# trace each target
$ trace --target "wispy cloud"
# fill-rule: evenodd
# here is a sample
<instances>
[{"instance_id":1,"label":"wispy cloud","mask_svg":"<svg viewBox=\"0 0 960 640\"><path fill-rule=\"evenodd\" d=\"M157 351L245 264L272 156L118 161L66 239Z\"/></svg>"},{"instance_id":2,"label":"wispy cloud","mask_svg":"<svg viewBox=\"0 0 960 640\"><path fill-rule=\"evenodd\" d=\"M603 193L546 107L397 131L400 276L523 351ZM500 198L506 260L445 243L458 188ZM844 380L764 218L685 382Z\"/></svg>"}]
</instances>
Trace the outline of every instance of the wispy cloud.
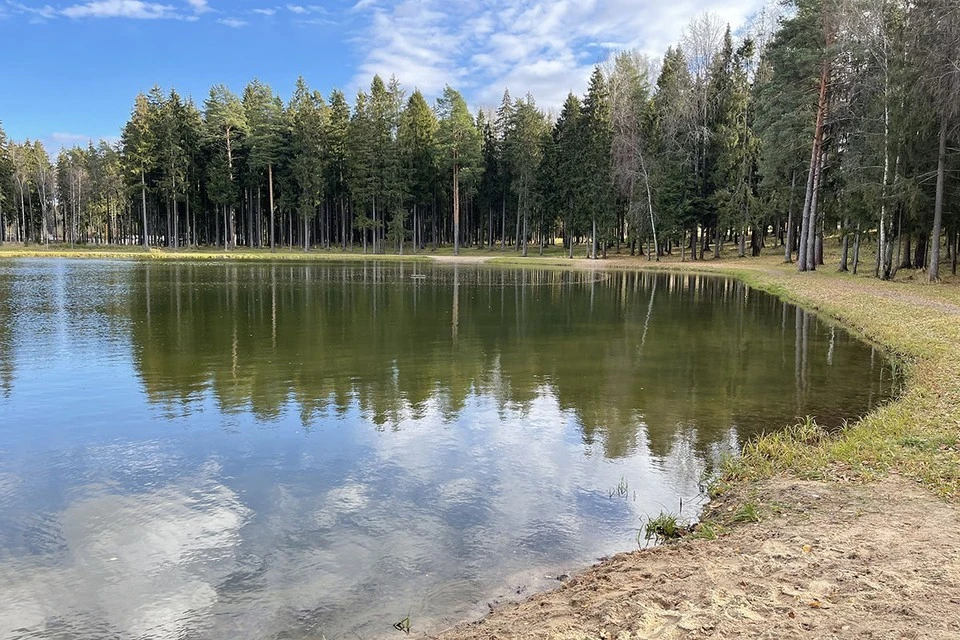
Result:
<instances>
[{"instance_id":1,"label":"wispy cloud","mask_svg":"<svg viewBox=\"0 0 960 640\"><path fill-rule=\"evenodd\" d=\"M91 136L80 134L61 132L55 132L50 135L51 141L64 145L71 145L75 144L86 143L91 140Z\"/></svg>"},{"instance_id":2,"label":"wispy cloud","mask_svg":"<svg viewBox=\"0 0 960 640\"><path fill-rule=\"evenodd\" d=\"M227 17L229 18L222 18L217 20L218 23L225 26L233 28L240 28L248 26L250 24L248 22L237 18Z\"/></svg>"},{"instance_id":3,"label":"wispy cloud","mask_svg":"<svg viewBox=\"0 0 960 640\"><path fill-rule=\"evenodd\" d=\"M98 0L81 4L77 4L66 8L61 11L62 15L71 18L117 18L152 19L173 18L178 16L176 8L170 5L156 3L139 0Z\"/></svg>"},{"instance_id":4,"label":"wispy cloud","mask_svg":"<svg viewBox=\"0 0 960 640\"><path fill-rule=\"evenodd\" d=\"M30 16L33 21L45 21L63 17L77 19L121 18L132 19L174 19L194 21L202 14L213 12L208 0L181 0L179 5L143 0L89 0L85 2L76 1L65 6L54 6L49 4L37 5L30 5L12 0L7 0L0 10L3 15L9 14Z\"/></svg>"},{"instance_id":5,"label":"wispy cloud","mask_svg":"<svg viewBox=\"0 0 960 640\"><path fill-rule=\"evenodd\" d=\"M389 3L384 0L359 0L352 9L367 18L367 29L354 41L363 54L354 81L356 86L365 86L375 72L385 76L395 74L407 85L437 96L447 82L461 89L471 101L480 105L497 104L506 86L516 93L532 92L543 107L560 106L568 91L584 92L593 65L607 59L615 49L637 48L657 56L679 38L683 26L698 13L709 10L736 27L761 5L764 0L675 0L669 4L631 0L607 0L603 2L576 0L494 0L484 3L459 3L446 0L401 0Z\"/></svg>"},{"instance_id":6,"label":"wispy cloud","mask_svg":"<svg viewBox=\"0 0 960 640\"><path fill-rule=\"evenodd\" d=\"M7 6L12 12L22 14L30 15L33 19L41 21L51 19L56 17L58 13L57 9L49 5L28 6L18 2L7 1Z\"/></svg>"},{"instance_id":7,"label":"wispy cloud","mask_svg":"<svg viewBox=\"0 0 960 640\"><path fill-rule=\"evenodd\" d=\"M273 8L258 8L252 10L252 13L267 16L272 16L277 13L277 9Z\"/></svg>"}]
</instances>

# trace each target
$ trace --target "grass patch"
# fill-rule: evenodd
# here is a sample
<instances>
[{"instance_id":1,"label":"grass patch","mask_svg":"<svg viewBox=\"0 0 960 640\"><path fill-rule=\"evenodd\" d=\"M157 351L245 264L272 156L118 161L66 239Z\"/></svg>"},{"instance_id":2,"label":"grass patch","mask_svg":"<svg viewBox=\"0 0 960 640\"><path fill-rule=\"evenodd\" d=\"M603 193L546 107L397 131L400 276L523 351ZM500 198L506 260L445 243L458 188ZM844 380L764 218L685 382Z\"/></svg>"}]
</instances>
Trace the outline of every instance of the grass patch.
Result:
<instances>
[{"instance_id":1,"label":"grass patch","mask_svg":"<svg viewBox=\"0 0 960 640\"><path fill-rule=\"evenodd\" d=\"M740 506L740 508L732 515L730 519L732 523L756 523L760 522L759 508L754 502L747 502Z\"/></svg>"},{"instance_id":2,"label":"grass patch","mask_svg":"<svg viewBox=\"0 0 960 640\"><path fill-rule=\"evenodd\" d=\"M662 512L657 517L649 519L645 524L642 530L643 539L647 542L653 541L658 544L664 544L678 541L693 532L693 526L687 521L682 519L679 515Z\"/></svg>"}]
</instances>

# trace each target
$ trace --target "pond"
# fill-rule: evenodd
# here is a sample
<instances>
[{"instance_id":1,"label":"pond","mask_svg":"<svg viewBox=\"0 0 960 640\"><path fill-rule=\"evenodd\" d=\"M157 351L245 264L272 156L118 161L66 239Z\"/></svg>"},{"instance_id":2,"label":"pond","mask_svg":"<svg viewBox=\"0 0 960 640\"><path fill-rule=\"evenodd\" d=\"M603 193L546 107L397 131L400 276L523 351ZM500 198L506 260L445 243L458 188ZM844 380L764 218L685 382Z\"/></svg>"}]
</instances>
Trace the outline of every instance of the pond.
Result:
<instances>
[{"instance_id":1,"label":"pond","mask_svg":"<svg viewBox=\"0 0 960 640\"><path fill-rule=\"evenodd\" d=\"M558 584L555 577L636 545L643 518L666 510L696 517L704 477L725 453L735 452L747 438L809 414L834 427L892 396L896 371L878 350L790 305L729 279L694 275L523 269L388 262L188 263L37 259L0 263L0 638L122 639L361 638L401 635L391 627L408 616L416 634L481 614L493 598L518 597Z\"/></svg>"}]
</instances>

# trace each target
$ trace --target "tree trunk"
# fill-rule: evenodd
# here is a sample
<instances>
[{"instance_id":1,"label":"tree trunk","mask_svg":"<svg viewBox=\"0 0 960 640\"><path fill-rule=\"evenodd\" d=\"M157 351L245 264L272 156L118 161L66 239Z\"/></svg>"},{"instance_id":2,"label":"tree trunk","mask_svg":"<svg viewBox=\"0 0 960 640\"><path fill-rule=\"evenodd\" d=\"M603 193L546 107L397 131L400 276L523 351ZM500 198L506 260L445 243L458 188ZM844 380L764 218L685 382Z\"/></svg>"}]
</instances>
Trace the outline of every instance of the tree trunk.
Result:
<instances>
[{"instance_id":1,"label":"tree trunk","mask_svg":"<svg viewBox=\"0 0 960 640\"><path fill-rule=\"evenodd\" d=\"M174 250L179 248L179 239L178 216L178 210L176 196L172 200L172 223L173 227L172 232L172 242Z\"/></svg>"},{"instance_id":2,"label":"tree trunk","mask_svg":"<svg viewBox=\"0 0 960 640\"><path fill-rule=\"evenodd\" d=\"M597 249L596 226L596 221L594 217L592 220L592 236L591 241L592 249L591 256L592 254L592 259L597 260Z\"/></svg>"},{"instance_id":3,"label":"tree trunk","mask_svg":"<svg viewBox=\"0 0 960 640\"><path fill-rule=\"evenodd\" d=\"M792 262L792 253L794 241L794 232L793 213L795 190L797 173L795 169L792 173L790 198L788 208L788 216L786 232L786 237L784 255L784 262L788 263Z\"/></svg>"},{"instance_id":4,"label":"tree trunk","mask_svg":"<svg viewBox=\"0 0 960 640\"><path fill-rule=\"evenodd\" d=\"M928 273L929 282L939 282L940 239L942 228L944 193L946 145L947 135L947 118L942 115L939 140L937 178L933 227L931 237L930 257Z\"/></svg>"},{"instance_id":5,"label":"tree trunk","mask_svg":"<svg viewBox=\"0 0 960 640\"><path fill-rule=\"evenodd\" d=\"M149 244L148 236L147 213L145 178L145 173L142 169L141 174L141 190L142 212L142 224L141 233L142 237L141 240L144 248L148 248Z\"/></svg>"},{"instance_id":6,"label":"tree trunk","mask_svg":"<svg viewBox=\"0 0 960 640\"><path fill-rule=\"evenodd\" d=\"M502 197L501 218L501 252L505 252L506 240L506 231L505 227L506 215L506 200L505 195Z\"/></svg>"},{"instance_id":7,"label":"tree trunk","mask_svg":"<svg viewBox=\"0 0 960 640\"><path fill-rule=\"evenodd\" d=\"M953 255L950 261L950 271L953 275L957 275L957 251L960 251L960 229L953 232Z\"/></svg>"},{"instance_id":8,"label":"tree trunk","mask_svg":"<svg viewBox=\"0 0 960 640\"><path fill-rule=\"evenodd\" d=\"M903 235L903 240L898 245L898 256L896 262L897 269L906 268L910 268L910 261L912 237L909 231Z\"/></svg>"},{"instance_id":9,"label":"tree trunk","mask_svg":"<svg viewBox=\"0 0 960 640\"><path fill-rule=\"evenodd\" d=\"M815 268L815 265L810 264L813 252L813 241L815 218L811 214L814 208L815 192L821 161L821 151L823 136L823 129L826 107L826 95L829 76L829 61L823 60L821 67L821 72L818 103L814 135L812 146L804 208L801 221L801 238L799 248L797 265L800 272Z\"/></svg>"},{"instance_id":10,"label":"tree trunk","mask_svg":"<svg viewBox=\"0 0 960 640\"><path fill-rule=\"evenodd\" d=\"M845 220L844 225L845 229L843 234L841 258L839 268L840 272L848 272L848 258L849 236L846 230L847 223Z\"/></svg>"},{"instance_id":11,"label":"tree trunk","mask_svg":"<svg viewBox=\"0 0 960 640\"><path fill-rule=\"evenodd\" d=\"M272 164L268 164L268 180L269 202L269 218L270 228L269 235L271 252L275 252L275 217L274 196L273 175Z\"/></svg>"},{"instance_id":12,"label":"tree trunk","mask_svg":"<svg viewBox=\"0 0 960 640\"><path fill-rule=\"evenodd\" d=\"M819 194L822 176L823 162L822 146L819 150L819 157L816 163L814 178L814 183L809 215L806 254L806 269L811 271L815 270L818 262L816 252L818 233L817 227Z\"/></svg>"},{"instance_id":13,"label":"tree trunk","mask_svg":"<svg viewBox=\"0 0 960 640\"><path fill-rule=\"evenodd\" d=\"M859 260L860 244L861 237L860 228L860 223L858 222L856 227L854 244L853 257L853 274L856 275L858 271Z\"/></svg>"},{"instance_id":14,"label":"tree trunk","mask_svg":"<svg viewBox=\"0 0 960 640\"><path fill-rule=\"evenodd\" d=\"M647 201L654 247L658 246L655 220L652 202L652 193L649 182L649 176L647 171L642 153L638 152L641 169L644 175L644 178ZM655 259L659 262L659 250ZM720 257L717 253L714 257ZM648 250L648 260L650 259Z\"/></svg>"},{"instance_id":15,"label":"tree trunk","mask_svg":"<svg viewBox=\"0 0 960 640\"><path fill-rule=\"evenodd\" d=\"M237 239L236 216L233 210L233 203L229 205L230 213L230 221L224 223L224 227L229 228L229 236L224 239L224 243L228 249L237 245ZM230 145L230 127L227 127L227 166L231 184L233 183L233 151Z\"/></svg>"},{"instance_id":16,"label":"tree trunk","mask_svg":"<svg viewBox=\"0 0 960 640\"><path fill-rule=\"evenodd\" d=\"M459 224L460 209L459 194L459 167L455 160L453 170L453 224L454 246L454 255L459 256L460 241Z\"/></svg>"}]
</instances>

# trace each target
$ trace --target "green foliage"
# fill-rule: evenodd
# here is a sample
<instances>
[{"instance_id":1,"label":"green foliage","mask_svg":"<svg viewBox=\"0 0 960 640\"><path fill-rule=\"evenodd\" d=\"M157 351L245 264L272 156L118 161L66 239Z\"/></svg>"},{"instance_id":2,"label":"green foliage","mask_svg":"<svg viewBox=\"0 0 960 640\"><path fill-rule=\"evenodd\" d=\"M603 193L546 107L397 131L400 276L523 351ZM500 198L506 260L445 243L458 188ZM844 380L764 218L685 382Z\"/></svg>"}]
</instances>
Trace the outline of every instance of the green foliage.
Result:
<instances>
[{"instance_id":1,"label":"green foliage","mask_svg":"<svg viewBox=\"0 0 960 640\"><path fill-rule=\"evenodd\" d=\"M682 520L680 516L664 512L661 512L658 516L650 519L645 523L642 532L644 540L648 542L652 540L656 543L661 544L675 542L688 535L692 532L692 525L686 521Z\"/></svg>"},{"instance_id":2,"label":"green foliage","mask_svg":"<svg viewBox=\"0 0 960 640\"><path fill-rule=\"evenodd\" d=\"M305 225L317 214L317 209L324 197L325 153L325 144L324 135L327 129L329 116L327 106L319 92L310 90L301 77L297 82L296 88L286 114L287 123L291 133L291 149L290 166L296 191L296 209ZM310 237L306 232L303 236L304 248L308 248Z\"/></svg>"},{"instance_id":3,"label":"green foliage","mask_svg":"<svg viewBox=\"0 0 960 640\"><path fill-rule=\"evenodd\" d=\"M402 172L406 177L406 201L411 208L417 206L425 208L429 205L438 179L437 172L438 153L437 144L438 123L435 114L430 108L420 91L415 91L409 98L401 115L398 133L398 141Z\"/></svg>"},{"instance_id":4,"label":"green foliage","mask_svg":"<svg viewBox=\"0 0 960 640\"><path fill-rule=\"evenodd\" d=\"M239 98L223 85L214 86L200 110L189 99L157 87L136 97L118 149L123 201L87 193L90 184L114 194L106 154L79 147L66 153L56 172L31 141L7 143L0 157L0 209L9 233L23 241L65 238L63 210L98 227L89 237L116 240L107 223L128 241L139 234L142 242L232 244L238 236L252 247L277 234L286 245L372 243L376 252L413 235L424 244L514 244L519 250L535 239L543 247L561 236L571 257L575 243L619 250L625 240L633 251L652 241L657 256L674 251L681 240L701 238L701 252L713 241L715 258L726 238L750 242L754 253L794 235L802 210L812 211L812 226L820 241L836 232L843 241L878 236L884 240L882 277L892 277L900 266L924 265L934 252L928 242L934 210L940 211L942 234L953 240L960 227L954 118L960 73L944 53L960 41L957 16L934 2L792 0L776 25L753 25L742 39L709 15L699 16L658 62L636 52L620 52L591 75L585 96L568 95L554 122L529 93L517 101L505 90L499 109L472 114L462 94L447 85L432 110L419 90L407 96L397 79L376 77L351 105L340 91L332 90L328 104L301 80L287 104L265 84L253 79ZM827 70L824 126L817 128L820 76ZM938 162L938 133L947 134L943 167ZM935 208L938 174L945 205ZM814 189L812 168L822 164L822 175ZM813 146L815 129L823 131L822 143Z\"/></svg>"}]
</instances>

